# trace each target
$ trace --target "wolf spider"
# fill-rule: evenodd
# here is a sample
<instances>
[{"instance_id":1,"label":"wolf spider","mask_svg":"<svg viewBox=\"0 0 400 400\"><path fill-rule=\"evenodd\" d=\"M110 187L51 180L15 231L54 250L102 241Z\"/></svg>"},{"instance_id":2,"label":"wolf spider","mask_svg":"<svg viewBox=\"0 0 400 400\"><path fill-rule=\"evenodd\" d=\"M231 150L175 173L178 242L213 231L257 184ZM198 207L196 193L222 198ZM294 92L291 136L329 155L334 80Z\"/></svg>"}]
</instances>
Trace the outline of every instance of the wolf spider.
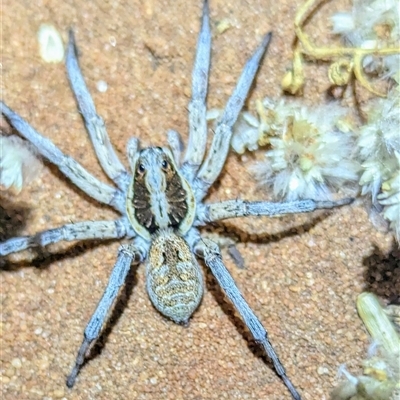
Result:
<instances>
[{"instance_id":1,"label":"wolf spider","mask_svg":"<svg viewBox=\"0 0 400 400\"><path fill-rule=\"evenodd\" d=\"M211 45L208 4L205 0L192 77L192 96L189 106L189 142L183 155L178 132L168 131L168 147L151 147L140 149L138 139L133 138L128 141L127 152L131 173L127 171L117 156L109 139L103 120L98 115L79 68L73 35L70 31L66 60L66 67L69 80L98 159L104 171L117 187L112 187L98 180L73 159L63 153L49 140L38 133L24 120L2 102L1 111L20 135L31 143L43 157L55 165L74 184L90 197L118 211L122 217L113 221L86 221L69 224L31 236L11 238L0 244L0 255L3 256L37 246L41 247L61 241L104 239L129 239L129 244L121 245L105 291L84 331L84 338L77 355L74 366L65 383L72 389L90 346L98 339L111 308L132 265L146 262L146 285L149 296L156 309L176 323L185 325L200 303L203 293L203 276L196 257L201 257L240 315L257 343L263 348L294 399L302 398L287 376L284 368L268 339L267 332L245 300L222 260L220 247L211 240L200 236L198 228L222 219L246 216L273 216L285 214L310 212L319 209L327 209L351 203L351 199L343 199L337 202L307 200L279 203L260 201L231 200L206 204L204 200L209 189L219 176L227 158L234 124L247 96L261 60L270 42L271 33L266 35L247 63L216 127L210 148L206 156L207 131L206 102Z\"/></svg>"}]
</instances>

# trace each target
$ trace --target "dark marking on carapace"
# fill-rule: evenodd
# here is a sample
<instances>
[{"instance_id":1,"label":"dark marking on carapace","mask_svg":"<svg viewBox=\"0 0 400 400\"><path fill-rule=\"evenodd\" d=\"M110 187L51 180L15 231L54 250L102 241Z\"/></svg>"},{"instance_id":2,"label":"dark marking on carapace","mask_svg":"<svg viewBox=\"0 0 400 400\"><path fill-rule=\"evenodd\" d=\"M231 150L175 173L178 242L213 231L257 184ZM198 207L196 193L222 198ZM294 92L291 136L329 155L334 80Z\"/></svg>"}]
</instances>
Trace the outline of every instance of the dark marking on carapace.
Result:
<instances>
[{"instance_id":1,"label":"dark marking on carapace","mask_svg":"<svg viewBox=\"0 0 400 400\"><path fill-rule=\"evenodd\" d=\"M165 193L168 204L168 215L170 223L168 227L178 229L186 215L189 207L188 202L188 195L182 184L181 176L177 172L174 166L166 155L162 160L162 172L165 176L166 182L166 186ZM140 168L140 158L135 173L133 188L134 195L132 200L135 216L139 224L142 226L151 234L155 233L159 228L151 208L150 195L148 188L146 186L145 176L146 172ZM161 148L155 148L161 151Z\"/></svg>"}]
</instances>

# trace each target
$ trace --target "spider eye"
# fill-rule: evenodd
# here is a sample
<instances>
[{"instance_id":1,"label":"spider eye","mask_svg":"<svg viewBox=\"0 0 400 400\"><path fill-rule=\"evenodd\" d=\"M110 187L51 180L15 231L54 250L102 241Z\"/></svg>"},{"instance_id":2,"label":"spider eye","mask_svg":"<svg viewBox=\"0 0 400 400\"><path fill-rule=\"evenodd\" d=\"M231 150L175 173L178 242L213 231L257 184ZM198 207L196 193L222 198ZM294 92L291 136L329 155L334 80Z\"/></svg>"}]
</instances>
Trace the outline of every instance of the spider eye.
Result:
<instances>
[{"instance_id":1,"label":"spider eye","mask_svg":"<svg viewBox=\"0 0 400 400\"><path fill-rule=\"evenodd\" d=\"M167 161L165 160L163 160L161 164L163 170L167 170L169 165Z\"/></svg>"},{"instance_id":2,"label":"spider eye","mask_svg":"<svg viewBox=\"0 0 400 400\"><path fill-rule=\"evenodd\" d=\"M143 164L140 163L137 169L137 170L139 174L143 174L145 172L145 168Z\"/></svg>"}]
</instances>

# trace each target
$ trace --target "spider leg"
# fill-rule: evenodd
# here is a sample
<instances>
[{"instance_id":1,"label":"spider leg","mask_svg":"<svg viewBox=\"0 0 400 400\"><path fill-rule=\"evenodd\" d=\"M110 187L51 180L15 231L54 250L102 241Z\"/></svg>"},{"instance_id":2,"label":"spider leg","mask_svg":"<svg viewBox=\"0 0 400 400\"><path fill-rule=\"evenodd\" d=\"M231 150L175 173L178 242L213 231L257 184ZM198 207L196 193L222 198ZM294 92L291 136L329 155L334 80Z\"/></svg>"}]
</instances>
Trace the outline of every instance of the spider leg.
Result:
<instances>
[{"instance_id":1,"label":"spider leg","mask_svg":"<svg viewBox=\"0 0 400 400\"><path fill-rule=\"evenodd\" d=\"M211 270L217 281L240 314L244 322L257 343L262 346L264 350L273 363L276 372L283 381L290 392L293 398L297 400L301 399L300 395L286 374L285 370L276 353L268 339L267 332L259 320L249 306L243 297L234 280L223 263L221 253L219 248L215 243L208 239L200 239L195 246L195 253L204 259L205 263Z\"/></svg>"},{"instance_id":2,"label":"spider leg","mask_svg":"<svg viewBox=\"0 0 400 400\"><path fill-rule=\"evenodd\" d=\"M205 195L210 187L218 177L225 163L229 150L232 133L232 128L235 123L242 108L249 91L262 58L269 45L272 33L268 33L254 53L252 57L247 61L234 91L228 101L224 111L217 125L210 149L205 160L200 169L194 183L197 199L202 199Z\"/></svg>"},{"instance_id":3,"label":"spider leg","mask_svg":"<svg viewBox=\"0 0 400 400\"><path fill-rule=\"evenodd\" d=\"M302 213L311 212L318 209L329 209L349 204L353 202L354 198L346 198L336 201L313 201L312 199L278 203L258 201L252 202L241 200L231 200L215 203L198 205L198 218L195 222L195 226L202 226L208 223L230 218L249 216L275 216L287 214Z\"/></svg>"},{"instance_id":4,"label":"spider leg","mask_svg":"<svg viewBox=\"0 0 400 400\"><path fill-rule=\"evenodd\" d=\"M84 338L77 355L74 367L71 372L66 381L66 385L70 388L74 386L76 378L84 362L86 354L90 346L99 336L102 327L122 285L123 285L132 264L138 264L142 262L146 255L147 251L142 238L128 245L122 245L119 249L116 263L111 273L107 286L99 303L96 309L86 327L84 333Z\"/></svg>"},{"instance_id":5,"label":"spider leg","mask_svg":"<svg viewBox=\"0 0 400 400\"><path fill-rule=\"evenodd\" d=\"M181 155L183 148L183 143L180 135L177 131L173 130L169 130L167 136L168 134L168 142L169 146L171 149L175 162L178 167L180 167L181 163Z\"/></svg>"},{"instance_id":6,"label":"spider leg","mask_svg":"<svg viewBox=\"0 0 400 400\"><path fill-rule=\"evenodd\" d=\"M122 191L103 183L89 173L77 162L72 158L64 154L48 139L41 135L21 117L11 109L3 102L0 102L0 110L10 123L24 139L28 140L44 158L57 166L59 170L87 195L101 203L112 206L115 209L122 213L125 213L125 197Z\"/></svg>"},{"instance_id":7,"label":"spider leg","mask_svg":"<svg viewBox=\"0 0 400 400\"><path fill-rule=\"evenodd\" d=\"M209 20L209 13L208 0L204 0L202 22L197 44L197 48L192 76L192 97L189 106L189 138L186 152L184 158L182 168L182 172L188 181L191 183L195 175L203 160L206 148L207 136L206 105L206 101L210 63L211 43L211 34Z\"/></svg>"},{"instance_id":8,"label":"spider leg","mask_svg":"<svg viewBox=\"0 0 400 400\"><path fill-rule=\"evenodd\" d=\"M139 150L140 146L139 139L133 137L129 139L127 145L127 156L129 163L131 167L131 169L135 161L135 157Z\"/></svg>"},{"instance_id":9,"label":"spider leg","mask_svg":"<svg viewBox=\"0 0 400 400\"><path fill-rule=\"evenodd\" d=\"M67 224L57 228L44 231L31 236L18 237L12 238L0 243L0 256L5 256L9 254L18 252L33 247L44 247L48 245L62 241L86 240L101 239L105 240L110 239L116 239L136 236L131 228L126 218L122 218L114 221L84 221L76 223Z\"/></svg>"},{"instance_id":10,"label":"spider leg","mask_svg":"<svg viewBox=\"0 0 400 400\"><path fill-rule=\"evenodd\" d=\"M108 136L103 119L97 114L94 103L86 85L80 69L77 57L77 51L72 29L69 32L69 40L66 59L66 66L69 82L78 104L81 113L98 159L104 171L115 183L120 189L125 190L128 184L130 178L128 173L116 154Z\"/></svg>"}]
</instances>

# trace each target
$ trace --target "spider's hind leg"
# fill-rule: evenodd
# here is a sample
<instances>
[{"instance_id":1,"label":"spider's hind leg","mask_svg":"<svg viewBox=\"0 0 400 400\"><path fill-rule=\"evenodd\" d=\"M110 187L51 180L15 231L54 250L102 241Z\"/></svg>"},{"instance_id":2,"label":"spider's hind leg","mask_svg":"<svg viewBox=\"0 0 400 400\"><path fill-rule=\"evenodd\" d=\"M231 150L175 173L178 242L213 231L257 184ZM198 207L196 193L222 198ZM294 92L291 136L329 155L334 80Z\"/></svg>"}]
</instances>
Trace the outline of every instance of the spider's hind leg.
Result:
<instances>
[{"instance_id":1,"label":"spider's hind leg","mask_svg":"<svg viewBox=\"0 0 400 400\"><path fill-rule=\"evenodd\" d=\"M132 263L136 265L142 262L146 258L147 249L143 240L138 237L134 242L128 245L122 245L119 249L116 263L112 271L106 288L103 295L85 329L83 341L79 349L74 366L70 374L67 378L66 385L71 389L74 385L78 374L84 363L87 352L94 341L99 337L102 327L106 320L109 312L118 294L121 287L124 284Z\"/></svg>"},{"instance_id":2,"label":"spider's hind leg","mask_svg":"<svg viewBox=\"0 0 400 400\"><path fill-rule=\"evenodd\" d=\"M287 375L285 370L268 338L267 332L248 304L243 297L234 280L225 266L222 260L220 249L215 243L208 239L200 239L195 246L195 253L199 256L203 258L205 263L211 270L218 283L222 288L229 299L240 314L245 324L258 344L263 347L264 350L273 363L276 372L281 378L295 400L300 400L301 397Z\"/></svg>"}]
</instances>

